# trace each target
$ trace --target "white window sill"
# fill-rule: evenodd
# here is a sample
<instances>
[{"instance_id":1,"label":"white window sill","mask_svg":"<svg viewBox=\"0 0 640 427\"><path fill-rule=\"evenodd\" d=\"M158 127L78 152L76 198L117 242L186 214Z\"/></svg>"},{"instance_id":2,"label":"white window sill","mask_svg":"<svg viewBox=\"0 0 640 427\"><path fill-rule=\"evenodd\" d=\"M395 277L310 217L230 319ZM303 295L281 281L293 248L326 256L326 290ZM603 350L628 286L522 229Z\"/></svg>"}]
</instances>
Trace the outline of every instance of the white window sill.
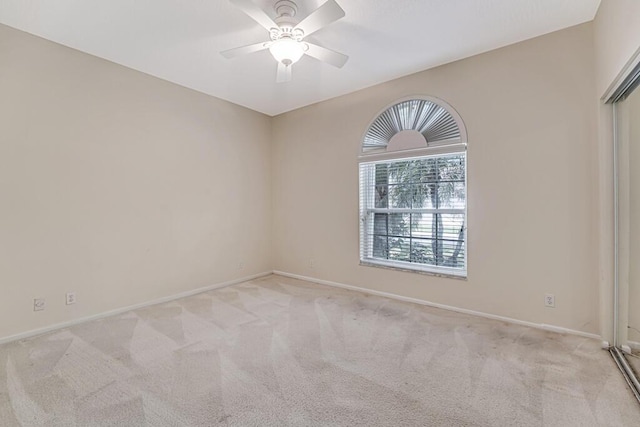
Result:
<instances>
[{"instance_id":1,"label":"white window sill","mask_svg":"<svg viewBox=\"0 0 640 427\"><path fill-rule=\"evenodd\" d=\"M374 267L427 275L462 280L467 280L467 271L454 269L433 267L408 263L397 262L374 259L360 259L360 266Z\"/></svg>"}]
</instances>

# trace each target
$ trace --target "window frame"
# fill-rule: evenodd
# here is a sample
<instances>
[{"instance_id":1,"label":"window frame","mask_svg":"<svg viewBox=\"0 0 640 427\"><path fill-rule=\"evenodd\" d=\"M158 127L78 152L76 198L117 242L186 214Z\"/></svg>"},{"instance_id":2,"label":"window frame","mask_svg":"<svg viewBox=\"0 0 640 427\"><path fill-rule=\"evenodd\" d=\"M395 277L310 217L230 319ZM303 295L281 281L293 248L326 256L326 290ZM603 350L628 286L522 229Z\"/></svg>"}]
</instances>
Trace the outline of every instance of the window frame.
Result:
<instances>
[{"instance_id":1,"label":"window frame","mask_svg":"<svg viewBox=\"0 0 640 427\"><path fill-rule=\"evenodd\" d=\"M450 278L467 279L467 259L468 255L467 236L468 179L467 174L467 155L466 151L447 152L435 154L426 154L419 156L394 158L387 160L363 161L359 162L360 234L359 238L360 256L360 265L366 266L387 268L395 270L420 273ZM373 256L374 221L373 217L375 213L404 213L453 214L463 215L463 241L464 249L463 254L464 268L458 268L406 261L377 258ZM369 167L379 164L391 164L398 162L448 157L458 155L464 156L464 189L465 197L464 208L375 208L375 167ZM366 194L361 194L366 187ZM414 239L410 234L407 238ZM367 185L362 185L365 180Z\"/></svg>"},{"instance_id":2,"label":"window frame","mask_svg":"<svg viewBox=\"0 0 640 427\"><path fill-rule=\"evenodd\" d=\"M468 276L468 160L466 128L462 119L456 110L443 100L432 96L416 95L402 98L388 105L377 114L369 123L363 136L360 154L358 158L359 228L359 263L363 266L376 267L421 274L466 280ZM432 157L441 157L464 154L464 209L455 209L457 214L463 214L463 221L464 268L419 263L408 261L392 260L365 255L365 250L374 251L373 215L364 213L362 165L370 164L399 162ZM394 143L395 135L407 130L416 131L425 138L424 145L413 141L409 145ZM375 182L371 189L369 212L375 209ZM428 213L445 213L451 209L432 209L420 209ZM431 122L425 114L431 114L435 109L439 110ZM389 238L388 226L385 234ZM389 208L381 208L393 213ZM402 208L411 212L412 208ZM410 232L408 238L413 239ZM425 240L433 240L425 236ZM414 208L415 213L421 212ZM371 221L366 219L371 215ZM368 236L364 234L369 231Z\"/></svg>"}]
</instances>

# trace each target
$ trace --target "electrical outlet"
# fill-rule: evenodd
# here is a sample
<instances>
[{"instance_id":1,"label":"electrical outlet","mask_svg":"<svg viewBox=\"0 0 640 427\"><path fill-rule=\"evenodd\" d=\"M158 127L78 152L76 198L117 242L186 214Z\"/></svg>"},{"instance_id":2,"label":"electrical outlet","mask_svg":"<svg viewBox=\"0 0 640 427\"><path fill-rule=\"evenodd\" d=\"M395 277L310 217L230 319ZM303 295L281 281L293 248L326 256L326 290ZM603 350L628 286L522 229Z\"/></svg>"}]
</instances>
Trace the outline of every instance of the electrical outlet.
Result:
<instances>
[{"instance_id":1,"label":"electrical outlet","mask_svg":"<svg viewBox=\"0 0 640 427\"><path fill-rule=\"evenodd\" d=\"M309 267L310 269L314 269L315 264L313 259L309 259Z\"/></svg>"},{"instance_id":2,"label":"electrical outlet","mask_svg":"<svg viewBox=\"0 0 640 427\"><path fill-rule=\"evenodd\" d=\"M238 264L238 268L239 270L243 270L245 266L244 263L245 262L240 261Z\"/></svg>"},{"instance_id":3,"label":"electrical outlet","mask_svg":"<svg viewBox=\"0 0 640 427\"><path fill-rule=\"evenodd\" d=\"M45 299L43 298L36 298L34 299L34 303L33 310L36 311L41 311L45 309Z\"/></svg>"},{"instance_id":4,"label":"electrical outlet","mask_svg":"<svg viewBox=\"0 0 640 427\"><path fill-rule=\"evenodd\" d=\"M555 296L552 294L546 294L545 297L545 307L555 308Z\"/></svg>"},{"instance_id":5,"label":"electrical outlet","mask_svg":"<svg viewBox=\"0 0 640 427\"><path fill-rule=\"evenodd\" d=\"M70 292L66 294L66 305L76 304L76 296L75 292Z\"/></svg>"}]
</instances>

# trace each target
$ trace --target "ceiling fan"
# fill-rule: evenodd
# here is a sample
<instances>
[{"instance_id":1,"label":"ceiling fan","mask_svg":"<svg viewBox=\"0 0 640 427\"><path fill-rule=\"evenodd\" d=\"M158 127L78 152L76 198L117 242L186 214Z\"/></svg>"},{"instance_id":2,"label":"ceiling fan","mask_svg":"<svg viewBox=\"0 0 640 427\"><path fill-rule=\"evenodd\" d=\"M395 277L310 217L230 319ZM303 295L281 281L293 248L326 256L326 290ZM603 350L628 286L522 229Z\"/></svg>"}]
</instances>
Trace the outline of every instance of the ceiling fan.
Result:
<instances>
[{"instance_id":1,"label":"ceiling fan","mask_svg":"<svg viewBox=\"0 0 640 427\"><path fill-rule=\"evenodd\" d=\"M328 0L318 8L299 22L294 18L297 12L297 4L290 0L278 0L274 6L277 16L274 20L251 0L230 0L230 2L242 10L253 19L269 31L270 37L269 41L248 45L220 52L227 59L268 49L278 62L276 82L280 83L291 81L292 65L296 62L305 54L334 66L340 68L347 62L348 56L303 40L307 36L315 32L345 16L344 10L333 0Z\"/></svg>"}]
</instances>

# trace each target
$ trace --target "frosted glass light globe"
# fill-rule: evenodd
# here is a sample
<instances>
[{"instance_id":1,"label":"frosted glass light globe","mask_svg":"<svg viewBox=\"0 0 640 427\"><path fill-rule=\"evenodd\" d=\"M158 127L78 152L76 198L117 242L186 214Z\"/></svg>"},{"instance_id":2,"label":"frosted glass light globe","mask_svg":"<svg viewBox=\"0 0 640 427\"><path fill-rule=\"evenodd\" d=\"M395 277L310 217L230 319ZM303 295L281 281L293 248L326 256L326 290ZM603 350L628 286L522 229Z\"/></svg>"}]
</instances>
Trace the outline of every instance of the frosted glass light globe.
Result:
<instances>
[{"instance_id":1,"label":"frosted glass light globe","mask_svg":"<svg viewBox=\"0 0 640 427\"><path fill-rule=\"evenodd\" d=\"M298 61L304 53L304 48L303 43L290 38L282 38L272 43L269 49L274 58L278 61L286 65L290 65Z\"/></svg>"}]
</instances>

